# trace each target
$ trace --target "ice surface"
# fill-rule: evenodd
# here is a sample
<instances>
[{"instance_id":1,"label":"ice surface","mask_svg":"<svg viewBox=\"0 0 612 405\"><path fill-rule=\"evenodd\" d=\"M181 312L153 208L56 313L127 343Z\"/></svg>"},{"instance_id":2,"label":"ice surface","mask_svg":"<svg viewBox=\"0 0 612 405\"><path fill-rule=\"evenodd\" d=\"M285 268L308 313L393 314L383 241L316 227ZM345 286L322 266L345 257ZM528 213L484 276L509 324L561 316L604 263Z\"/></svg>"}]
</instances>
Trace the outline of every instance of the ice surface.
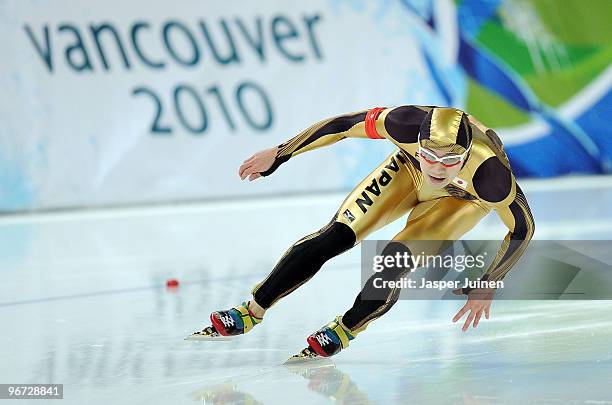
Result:
<instances>
[{"instance_id":1,"label":"ice surface","mask_svg":"<svg viewBox=\"0 0 612 405\"><path fill-rule=\"evenodd\" d=\"M326 404L452 403L469 404L510 403L580 403L612 400L612 301L494 302L491 317L465 334L450 320L463 302L402 301L352 342L350 348L334 358L336 367L288 368L279 364L304 347L306 336L350 307L360 285L358 248L326 264L315 278L272 308L252 333L228 342L184 342L183 337L206 324L209 311L226 308L244 301L254 283L263 278L290 243L326 224L345 195L333 195L180 206L0 218L0 265L3 277L0 286L0 383L64 383L65 404L187 404L196 402L220 404ZM538 238L612 239L612 195L608 177L601 182L581 183L581 189L553 185L524 187L536 218ZM505 231L493 214L468 235L472 238L502 236ZM389 238L402 226L401 220L372 237ZM176 277L181 283L179 289L166 290L165 280Z\"/></svg>"}]
</instances>

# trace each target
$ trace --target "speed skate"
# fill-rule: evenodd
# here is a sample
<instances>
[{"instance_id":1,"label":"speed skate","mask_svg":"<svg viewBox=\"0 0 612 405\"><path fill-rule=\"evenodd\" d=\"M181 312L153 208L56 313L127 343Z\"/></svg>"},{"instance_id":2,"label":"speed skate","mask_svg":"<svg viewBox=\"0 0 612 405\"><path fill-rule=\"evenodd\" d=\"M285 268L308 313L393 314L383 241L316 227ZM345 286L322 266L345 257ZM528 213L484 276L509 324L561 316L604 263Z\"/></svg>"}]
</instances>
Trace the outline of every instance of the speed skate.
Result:
<instances>
[{"instance_id":1,"label":"speed skate","mask_svg":"<svg viewBox=\"0 0 612 405\"><path fill-rule=\"evenodd\" d=\"M290 366L316 366L320 367L329 366L335 366L334 362L329 357L325 357L318 355L309 345L299 353L290 357L290 358L283 363L283 365Z\"/></svg>"},{"instance_id":2,"label":"speed skate","mask_svg":"<svg viewBox=\"0 0 612 405\"><path fill-rule=\"evenodd\" d=\"M209 326L200 331L197 331L188 336L183 340L204 341L227 341L232 340L233 336L223 336L216 330L214 326Z\"/></svg>"}]
</instances>

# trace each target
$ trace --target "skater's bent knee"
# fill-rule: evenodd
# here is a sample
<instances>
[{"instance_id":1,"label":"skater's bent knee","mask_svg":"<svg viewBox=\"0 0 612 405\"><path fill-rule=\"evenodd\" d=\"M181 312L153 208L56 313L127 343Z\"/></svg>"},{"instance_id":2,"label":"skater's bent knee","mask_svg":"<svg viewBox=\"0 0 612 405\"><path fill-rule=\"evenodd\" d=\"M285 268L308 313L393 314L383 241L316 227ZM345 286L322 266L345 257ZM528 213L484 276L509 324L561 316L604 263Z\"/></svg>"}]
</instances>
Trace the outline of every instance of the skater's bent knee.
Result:
<instances>
[{"instance_id":1,"label":"skater's bent knee","mask_svg":"<svg viewBox=\"0 0 612 405\"><path fill-rule=\"evenodd\" d=\"M292 253L308 253L311 261L315 257L321 260L321 263L349 249L355 244L356 240L355 234L351 228L345 224L338 222L332 222L331 224L323 228L315 234L311 235L298 243L292 249Z\"/></svg>"},{"instance_id":2,"label":"skater's bent knee","mask_svg":"<svg viewBox=\"0 0 612 405\"><path fill-rule=\"evenodd\" d=\"M346 224L339 222L333 222L330 226L325 229L317 238L313 239L313 243L316 243L322 251L321 253L326 254L324 253L335 255L343 252L353 247L356 241L356 236L353 230Z\"/></svg>"}]
</instances>

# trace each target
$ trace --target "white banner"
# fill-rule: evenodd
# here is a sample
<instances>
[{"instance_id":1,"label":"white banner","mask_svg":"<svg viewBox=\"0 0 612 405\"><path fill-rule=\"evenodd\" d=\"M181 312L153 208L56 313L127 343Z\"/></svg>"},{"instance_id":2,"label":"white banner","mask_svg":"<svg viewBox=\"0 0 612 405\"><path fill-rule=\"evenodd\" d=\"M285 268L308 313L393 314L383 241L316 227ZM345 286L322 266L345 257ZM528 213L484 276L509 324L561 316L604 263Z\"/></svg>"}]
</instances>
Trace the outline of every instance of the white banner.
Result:
<instances>
[{"instance_id":1,"label":"white banner","mask_svg":"<svg viewBox=\"0 0 612 405\"><path fill-rule=\"evenodd\" d=\"M106 2L1 0L0 5L0 85L3 95L0 101L0 211L146 203L350 188L392 149L388 142L346 140L329 148L292 159L271 176L250 184L241 183L236 172L242 161L256 151L281 143L312 123L329 116L376 106L436 101L436 94L411 29L404 26L413 18L398 4L381 4L338 1L287 2L279 1L242 2L182 1L173 3L143 0Z\"/></svg>"}]
</instances>

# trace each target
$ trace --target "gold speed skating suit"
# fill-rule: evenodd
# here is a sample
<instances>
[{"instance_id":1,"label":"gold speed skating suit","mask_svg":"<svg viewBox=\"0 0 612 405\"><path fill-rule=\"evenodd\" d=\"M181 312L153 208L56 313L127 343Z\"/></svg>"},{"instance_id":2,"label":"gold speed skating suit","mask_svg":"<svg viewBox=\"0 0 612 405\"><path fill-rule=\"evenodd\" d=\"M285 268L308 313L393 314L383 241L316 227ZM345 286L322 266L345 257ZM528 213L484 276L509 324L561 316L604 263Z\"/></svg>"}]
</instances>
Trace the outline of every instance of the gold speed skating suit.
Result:
<instances>
[{"instance_id":1,"label":"gold speed skating suit","mask_svg":"<svg viewBox=\"0 0 612 405\"><path fill-rule=\"evenodd\" d=\"M266 309L311 278L327 260L356 245L369 234L409 213L405 226L393 239L401 242L412 251L430 249L432 245L418 246L418 240L456 240L472 228L491 210L495 210L508 229L498 253L482 279L492 281L502 280L524 251L534 232L534 222L525 196L518 185L498 136L473 117L459 110L446 108L443 115L437 107L408 105L392 108L378 108L336 116L316 123L279 146L276 159L272 167L261 175L269 175L290 158L304 152L332 144L346 138L371 138L391 141L399 148L389 156L351 192L328 224L318 231L301 239L288 249L270 274L253 289L254 300ZM471 136L471 147L460 171L450 184L441 189L433 189L423 178L418 159L419 131L423 139L424 120L428 138L460 144L467 141L461 137ZM365 300L359 294L352 308L340 319L346 327L356 333L364 329L368 323L388 311L397 299L398 291L388 289L379 300ZM458 121L465 126L463 133L455 128Z\"/></svg>"}]
</instances>

